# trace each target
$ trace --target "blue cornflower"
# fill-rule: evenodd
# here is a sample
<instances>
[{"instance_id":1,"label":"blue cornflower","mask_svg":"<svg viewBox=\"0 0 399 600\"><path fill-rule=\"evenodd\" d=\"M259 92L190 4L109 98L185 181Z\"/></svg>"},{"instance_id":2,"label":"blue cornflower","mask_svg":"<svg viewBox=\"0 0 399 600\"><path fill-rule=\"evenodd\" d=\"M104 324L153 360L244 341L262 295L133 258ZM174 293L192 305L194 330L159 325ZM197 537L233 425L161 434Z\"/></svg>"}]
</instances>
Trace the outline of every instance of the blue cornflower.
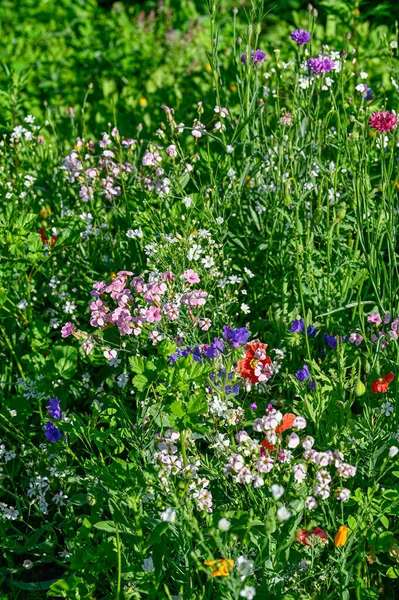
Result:
<instances>
[{"instance_id":1,"label":"blue cornflower","mask_svg":"<svg viewBox=\"0 0 399 600\"><path fill-rule=\"evenodd\" d=\"M59 440L62 436L62 431L57 428L51 421L48 421L45 426L44 429L44 434L47 439L52 443L54 443Z\"/></svg>"},{"instance_id":2,"label":"blue cornflower","mask_svg":"<svg viewBox=\"0 0 399 600\"><path fill-rule=\"evenodd\" d=\"M304 365L302 369L298 370L295 374L295 378L296 377L298 381L303 382L310 378L310 374L309 369L307 365Z\"/></svg>"},{"instance_id":3,"label":"blue cornflower","mask_svg":"<svg viewBox=\"0 0 399 600\"><path fill-rule=\"evenodd\" d=\"M57 396L56 398L50 398L49 401L49 405L45 407L47 408L50 416L55 419L60 420L62 419L62 413L59 400Z\"/></svg>"},{"instance_id":4,"label":"blue cornflower","mask_svg":"<svg viewBox=\"0 0 399 600\"><path fill-rule=\"evenodd\" d=\"M226 341L230 342L233 348L237 348L245 344L250 337L250 333L246 327L244 327L233 329L229 326L223 326L223 336Z\"/></svg>"}]
</instances>

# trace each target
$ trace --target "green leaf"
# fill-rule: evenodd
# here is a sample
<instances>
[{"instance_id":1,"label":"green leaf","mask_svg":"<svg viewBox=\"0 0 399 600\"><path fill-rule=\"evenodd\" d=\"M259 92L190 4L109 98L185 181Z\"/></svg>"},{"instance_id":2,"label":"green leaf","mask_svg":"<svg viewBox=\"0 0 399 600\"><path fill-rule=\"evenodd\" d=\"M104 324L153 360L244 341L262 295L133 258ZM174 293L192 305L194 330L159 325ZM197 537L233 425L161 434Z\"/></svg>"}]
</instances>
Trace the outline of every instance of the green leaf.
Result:
<instances>
[{"instance_id":1,"label":"green leaf","mask_svg":"<svg viewBox=\"0 0 399 600\"><path fill-rule=\"evenodd\" d=\"M133 379L133 384L139 391L143 391L147 386L149 381L147 377L143 374L137 374Z\"/></svg>"},{"instance_id":2,"label":"green leaf","mask_svg":"<svg viewBox=\"0 0 399 600\"><path fill-rule=\"evenodd\" d=\"M54 362L54 367L56 371L62 378L67 379L71 379L74 375L77 369L77 362L78 352L76 348L71 346L55 346L52 351L51 355Z\"/></svg>"},{"instance_id":3,"label":"green leaf","mask_svg":"<svg viewBox=\"0 0 399 600\"><path fill-rule=\"evenodd\" d=\"M133 357L129 357L129 363L131 367L132 370L136 373L143 373L145 369L145 362L143 357L139 356L131 356Z\"/></svg>"},{"instance_id":4,"label":"green leaf","mask_svg":"<svg viewBox=\"0 0 399 600\"><path fill-rule=\"evenodd\" d=\"M393 533L389 531L380 534L377 540L376 544L376 548L377 550L387 552L390 548L392 543L393 537Z\"/></svg>"}]
</instances>

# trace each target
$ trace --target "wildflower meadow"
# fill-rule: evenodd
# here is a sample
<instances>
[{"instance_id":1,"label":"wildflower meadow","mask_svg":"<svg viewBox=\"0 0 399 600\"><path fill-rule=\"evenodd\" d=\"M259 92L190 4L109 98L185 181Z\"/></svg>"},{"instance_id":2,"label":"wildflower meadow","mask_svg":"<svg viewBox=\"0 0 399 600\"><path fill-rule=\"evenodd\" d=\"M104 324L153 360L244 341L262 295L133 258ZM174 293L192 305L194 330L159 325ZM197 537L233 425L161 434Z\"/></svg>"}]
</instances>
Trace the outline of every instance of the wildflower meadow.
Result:
<instances>
[{"instance_id":1,"label":"wildflower meadow","mask_svg":"<svg viewBox=\"0 0 399 600\"><path fill-rule=\"evenodd\" d=\"M393 1L321 0L317 6L294 0L274 3L260 0L2 0L0 8L0 600L55 598L110 600L394 600L399 598L399 93L398 5Z\"/></svg>"}]
</instances>

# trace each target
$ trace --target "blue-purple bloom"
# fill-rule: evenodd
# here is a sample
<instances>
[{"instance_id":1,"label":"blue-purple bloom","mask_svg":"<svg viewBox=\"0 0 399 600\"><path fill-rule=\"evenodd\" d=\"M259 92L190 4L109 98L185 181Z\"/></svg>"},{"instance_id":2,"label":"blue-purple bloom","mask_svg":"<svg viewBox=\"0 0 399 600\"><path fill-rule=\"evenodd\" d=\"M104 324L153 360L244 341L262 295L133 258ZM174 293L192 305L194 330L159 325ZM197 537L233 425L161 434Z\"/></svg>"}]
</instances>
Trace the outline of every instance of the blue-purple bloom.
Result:
<instances>
[{"instance_id":1,"label":"blue-purple bloom","mask_svg":"<svg viewBox=\"0 0 399 600\"><path fill-rule=\"evenodd\" d=\"M47 408L50 416L55 419L60 420L62 419L62 413L59 400L57 396L56 398L50 398L49 401L49 405L45 407Z\"/></svg>"},{"instance_id":2,"label":"blue-purple bloom","mask_svg":"<svg viewBox=\"0 0 399 600\"><path fill-rule=\"evenodd\" d=\"M327 346L332 349L336 349L337 347L337 337L339 336L329 335L325 333L324 334L324 340ZM345 339L345 336L342 336L341 341L341 343L343 343Z\"/></svg>"},{"instance_id":3,"label":"blue-purple bloom","mask_svg":"<svg viewBox=\"0 0 399 600\"><path fill-rule=\"evenodd\" d=\"M223 326L223 336L226 341L230 342L233 348L237 348L245 344L250 337L250 333L246 327L244 327L233 329L228 326Z\"/></svg>"},{"instance_id":4,"label":"blue-purple bloom","mask_svg":"<svg viewBox=\"0 0 399 600\"><path fill-rule=\"evenodd\" d=\"M334 68L335 64L333 60L329 58L325 57L318 57L316 58L310 58L306 63L308 67L312 72L316 74L320 74L330 72Z\"/></svg>"},{"instance_id":5,"label":"blue-purple bloom","mask_svg":"<svg viewBox=\"0 0 399 600\"><path fill-rule=\"evenodd\" d=\"M304 332L304 327L305 325L303 317L302 319L293 320L291 324L291 329L290 327L289 332L296 333L300 333ZM310 339L311 338L315 337L318 329L311 325L310 324L307 328L307 335Z\"/></svg>"},{"instance_id":6,"label":"blue-purple bloom","mask_svg":"<svg viewBox=\"0 0 399 600\"><path fill-rule=\"evenodd\" d=\"M303 382L310 378L310 374L309 369L307 365L304 365L302 369L298 370L295 374L296 379L301 382Z\"/></svg>"},{"instance_id":7,"label":"blue-purple bloom","mask_svg":"<svg viewBox=\"0 0 399 600\"><path fill-rule=\"evenodd\" d=\"M311 33L306 30L301 29L297 29L292 32L290 36L292 40L296 42L298 46L303 45L304 45L309 42L311 38Z\"/></svg>"},{"instance_id":8,"label":"blue-purple bloom","mask_svg":"<svg viewBox=\"0 0 399 600\"><path fill-rule=\"evenodd\" d=\"M256 51L252 50L251 51L250 55L251 59L251 63L255 66L261 65L264 61L266 58L266 53L261 50L257 49ZM247 56L244 52L241 56L241 63L245 65L247 60Z\"/></svg>"},{"instance_id":9,"label":"blue-purple bloom","mask_svg":"<svg viewBox=\"0 0 399 600\"><path fill-rule=\"evenodd\" d=\"M201 351L200 347L197 344L193 349L188 346L184 349L177 349L176 352L169 357L170 363L173 364L180 358L188 356L188 353L192 355L195 362L202 362Z\"/></svg>"},{"instance_id":10,"label":"blue-purple bloom","mask_svg":"<svg viewBox=\"0 0 399 600\"><path fill-rule=\"evenodd\" d=\"M62 434L61 430L56 427L51 421L48 421L45 426L44 429L44 434L47 439L52 443L54 443L59 440L62 436Z\"/></svg>"},{"instance_id":11,"label":"blue-purple bloom","mask_svg":"<svg viewBox=\"0 0 399 600\"><path fill-rule=\"evenodd\" d=\"M310 338L314 338L316 336L317 330L318 329L311 325L309 325L307 329L307 336Z\"/></svg>"}]
</instances>

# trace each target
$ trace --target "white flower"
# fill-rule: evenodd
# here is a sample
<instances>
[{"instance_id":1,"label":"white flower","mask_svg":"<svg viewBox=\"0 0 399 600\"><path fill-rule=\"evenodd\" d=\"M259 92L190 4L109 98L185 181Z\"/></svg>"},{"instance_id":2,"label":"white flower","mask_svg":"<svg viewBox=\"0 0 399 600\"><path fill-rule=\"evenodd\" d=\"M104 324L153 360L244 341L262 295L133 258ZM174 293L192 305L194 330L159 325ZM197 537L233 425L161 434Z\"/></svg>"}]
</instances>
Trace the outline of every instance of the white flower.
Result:
<instances>
[{"instance_id":1,"label":"white flower","mask_svg":"<svg viewBox=\"0 0 399 600\"><path fill-rule=\"evenodd\" d=\"M174 523L176 518L176 512L175 510L171 508L166 508L160 515L161 520L165 522L172 523Z\"/></svg>"},{"instance_id":2,"label":"white flower","mask_svg":"<svg viewBox=\"0 0 399 600\"><path fill-rule=\"evenodd\" d=\"M33 565L32 561L28 560L24 560L23 564L22 566L26 569L28 570L32 568L33 566Z\"/></svg>"},{"instance_id":3,"label":"white flower","mask_svg":"<svg viewBox=\"0 0 399 600\"><path fill-rule=\"evenodd\" d=\"M17 305L17 307L21 310L25 310L28 306L28 301L26 299L22 299Z\"/></svg>"},{"instance_id":4,"label":"white flower","mask_svg":"<svg viewBox=\"0 0 399 600\"><path fill-rule=\"evenodd\" d=\"M342 488L340 492L337 497L337 499L343 502L348 500L350 496L350 490L346 488Z\"/></svg>"},{"instance_id":5,"label":"white flower","mask_svg":"<svg viewBox=\"0 0 399 600\"><path fill-rule=\"evenodd\" d=\"M288 440L288 448L296 448L300 443L300 439L298 435L295 433L293 432L289 435Z\"/></svg>"},{"instance_id":6,"label":"white flower","mask_svg":"<svg viewBox=\"0 0 399 600\"><path fill-rule=\"evenodd\" d=\"M13 417L17 416L17 411L15 409L11 409L10 411L9 409L9 413L11 417Z\"/></svg>"},{"instance_id":7,"label":"white flower","mask_svg":"<svg viewBox=\"0 0 399 600\"><path fill-rule=\"evenodd\" d=\"M201 261L205 268L209 269L210 268L214 265L214 259L210 256L208 255L204 257Z\"/></svg>"},{"instance_id":8,"label":"white flower","mask_svg":"<svg viewBox=\"0 0 399 600\"><path fill-rule=\"evenodd\" d=\"M291 511L289 511L284 505L277 510L277 517L279 520L280 521L285 521L289 519L292 515Z\"/></svg>"},{"instance_id":9,"label":"white flower","mask_svg":"<svg viewBox=\"0 0 399 600\"><path fill-rule=\"evenodd\" d=\"M234 147L231 145L227 145L226 148L227 153L233 153L234 151Z\"/></svg>"},{"instance_id":10,"label":"white flower","mask_svg":"<svg viewBox=\"0 0 399 600\"><path fill-rule=\"evenodd\" d=\"M126 236L130 238L141 238L143 237L143 233L141 228L138 228L134 230L130 229L126 232Z\"/></svg>"},{"instance_id":11,"label":"white flower","mask_svg":"<svg viewBox=\"0 0 399 600\"><path fill-rule=\"evenodd\" d=\"M24 119L25 122L30 124L33 123L34 123L35 117L31 115L27 115Z\"/></svg>"},{"instance_id":12,"label":"white flower","mask_svg":"<svg viewBox=\"0 0 399 600\"><path fill-rule=\"evenodd\" d=\"M250 308L247 304L243 303L242 303L240 307L243 313L245 314L249 314L250 312Z\"/></svg>"},{"instance_id":13,"label":"white flower","mask_svg":"<svg viewBox=\"0 0 399 600\"><path fill-rule=\"evenodd\" d=\"M399 448L396 446L391 446L388 453L391 458L395 456L399 452Z\"/></svg>"},{"instance_id":14,"label":"white flower","mask_svg":"<svg viewBox=\"0 0 399 600\"><path fill-rule=\"evenodd\" d=\"M392 49L396 49L398 46L398 45L397 41L392 41L391 43L390 41L390 46Z\"/></svg>"},{"instance_id":15,"label":"white flower","mask_svg":"<svg viewBox=\"0 0 399 600\"><path fill-rule=\"evenodd\" d=\"M310 496L306 498L305 502L305 506L308 510L312 510L316 508L317 508L317 503L316 499L312 496Z\"/></svg>"},{"instance_id":16,"label":"white flower","mask_svg":"<svg viewBox=\"0 0 399 600\"><path fill-rule=\"evenodd\" d=\"M216 223L219 225L223 224L224 220L223 217L217 217L216 219Z\"/></svg>"},{"instance_id":17,"label":"white flower","mask_svg":"<svg viewBox=\"0 0 399 600\"><path fill-rule=\"evenodd\" d=\"M154 570L154 565L152 557L148 557L150 558L144 559L142 566L142 569L146 572L150 572Z\"/></svg>"},{"instance_id":18,"label":"white flower","mask_svg":"<svg viewBox=\"0 0 399 600\"><path fill-rule=\"evenodd\" d=\"M237 571L239 572L242 581L247 577L253 573L253 561L248 559L241 555L241 556L237 558L236 565Z\"/></svg>"},{"instance_id":19,"label":"white flower","mask_svg":"<svg viewBox=\"0 0 399 600\"><path fill-rule=\"evenodd\" d=\"M186 197L183 199L183 203L188 209L192 204L192 198L190 197Z\"/></svg>"},{"instance_id":20,"label":"white flower","mask_svg":"<svg viewBox=\"0 0 399 600\"><path fill-rule=\"evenodd\" d=\"M284 487L278 484L273 484L271 487L271 492L274 499L277 500L283 495L285 490Z\"/></svg>"},{"instance_id":21,"label":"white flower","mask_svg":"<svg viewBox=\"0 0 399 600\"><path fill-rule=\"evenodd\" d=\"M246 587L242 589L240 593L240 597L242 597L246 599L247 600L253 600L256 594L256 591L254 587L252 586L244 586Z\"/></svg>"},{"instance_id":22,"label":"white flower","mask_svg":"<svg viewBox=\"0 0 399 600\"><path fill-rule=\"evenodd\" d=\"M219 530L224 532L228 531L231 525L231 523L228 519L224 518L221 518L218 522L218 528Z\"/></svg>"}]
</instances>

